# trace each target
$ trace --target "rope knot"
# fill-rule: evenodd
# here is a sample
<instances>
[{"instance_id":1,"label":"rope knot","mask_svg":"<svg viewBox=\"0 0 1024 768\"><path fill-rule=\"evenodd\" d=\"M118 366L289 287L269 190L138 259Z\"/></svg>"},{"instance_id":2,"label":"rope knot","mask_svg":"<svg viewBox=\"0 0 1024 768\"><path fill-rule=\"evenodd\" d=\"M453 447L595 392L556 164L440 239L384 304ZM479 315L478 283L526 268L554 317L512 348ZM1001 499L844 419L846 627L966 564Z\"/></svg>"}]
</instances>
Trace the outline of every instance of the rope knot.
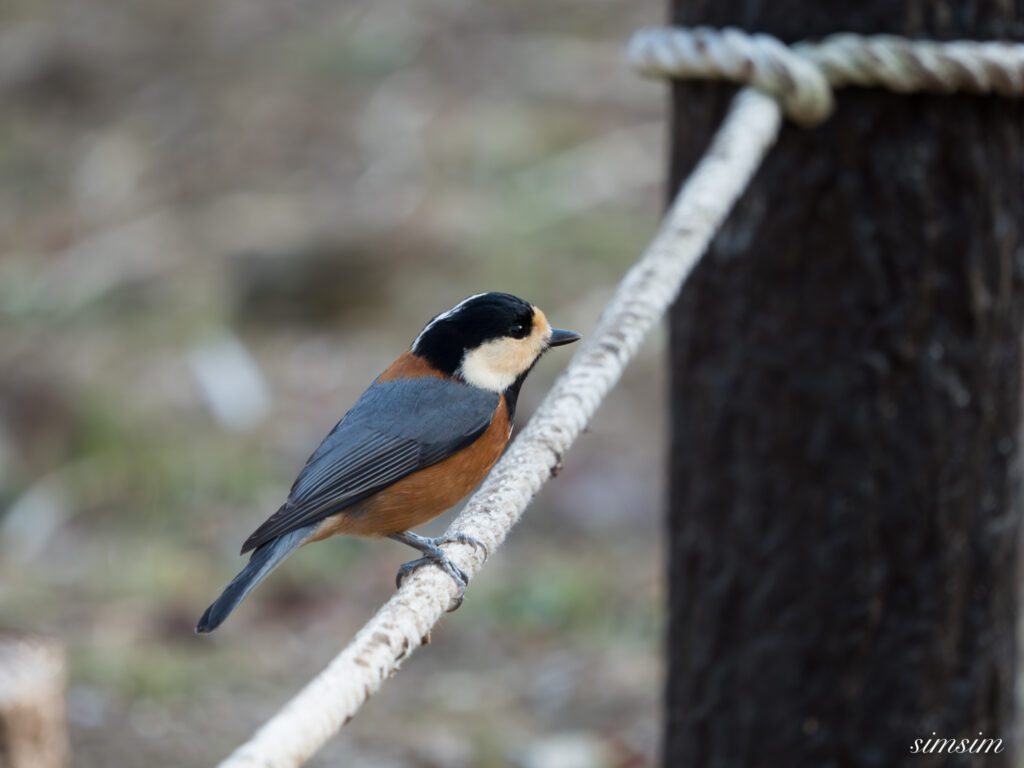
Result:
<instances>
[{"instance_id":1,"label":"rope knot","mask_svg":"<svg viewBox=\"0 0 1024 768\"><path fill-rule=\"evenodd\" d=\"M750 85L775 97L788 117L802 126L811 127L825 120L831 114L834 103L831 86L822 71L809 59L795 52L776 38L763 34L750 35L736 28L715 29L707 27L685 28L643 28L634 34L627 47L627 57L634 68L643 75L680 78L723 79Z\"/></svg>"},{"instance_id":2,"label":"rope knot","mask_svg":"<svg viewBox=\"0 0 1024 768\"><path fill-rule=\"evenodd\" d=\"M672 27L643 29L634 34L627 48L627 58L641 74L660 77L724 79L752 86L773 96L790 119L808 128L826 120L833 108L832 88L853 85L868 87L880 86L899 92L953 93L959 91L1015 97L1024 96L1024 45L1015 43L962 41L947 42L917 41L890 35L866 36L838 33L818 42L800 42L790 47L766 34L749 34L734 28L725 29Z\"/></svg>"}]
</instances>

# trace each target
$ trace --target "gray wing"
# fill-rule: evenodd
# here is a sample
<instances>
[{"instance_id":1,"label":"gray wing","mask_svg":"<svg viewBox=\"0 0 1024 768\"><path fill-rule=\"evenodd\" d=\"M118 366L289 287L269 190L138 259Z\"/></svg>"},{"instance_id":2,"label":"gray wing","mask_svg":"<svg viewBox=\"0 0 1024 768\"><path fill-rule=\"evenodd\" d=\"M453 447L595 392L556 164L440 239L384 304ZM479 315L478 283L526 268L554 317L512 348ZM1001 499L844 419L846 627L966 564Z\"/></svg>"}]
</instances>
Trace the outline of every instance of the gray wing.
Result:
<instances>
[{"instance_id":1,"label":"gray wing","mask_svg":"<svg viewBox=\"0 0 1024 768\"><path fill-rule=\"evenodd\" d=\"M399 379L373 384L338 423L313 454L296 480L285 504L248 538L242 548L242 554L272 539L336 513L392 484L403 477L440 461L474 442L489 427L500 400L499 394L447 379L424 377L412 379Z\"/></svg>"}]
</instances>

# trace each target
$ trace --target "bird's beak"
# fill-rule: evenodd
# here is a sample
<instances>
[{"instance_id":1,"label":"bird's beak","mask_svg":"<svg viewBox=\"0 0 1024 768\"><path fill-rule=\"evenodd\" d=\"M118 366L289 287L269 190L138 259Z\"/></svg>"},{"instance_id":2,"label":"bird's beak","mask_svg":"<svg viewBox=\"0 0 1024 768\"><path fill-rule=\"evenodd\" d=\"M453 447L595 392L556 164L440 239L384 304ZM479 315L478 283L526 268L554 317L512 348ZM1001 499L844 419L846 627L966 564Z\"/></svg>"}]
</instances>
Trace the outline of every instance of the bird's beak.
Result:
<instances>
[{"instance_id":1,"label":"bird's beak","mask_svg":"<svg viewBox=\"0 0 1024 768\"><path fill-rule=\"evenodd\" d=\"M550 337L547 343L549 347L553 347L571 343L581 339L581 335L573 331L557 329L553 329Z\"/></svg>"}]
</instances>

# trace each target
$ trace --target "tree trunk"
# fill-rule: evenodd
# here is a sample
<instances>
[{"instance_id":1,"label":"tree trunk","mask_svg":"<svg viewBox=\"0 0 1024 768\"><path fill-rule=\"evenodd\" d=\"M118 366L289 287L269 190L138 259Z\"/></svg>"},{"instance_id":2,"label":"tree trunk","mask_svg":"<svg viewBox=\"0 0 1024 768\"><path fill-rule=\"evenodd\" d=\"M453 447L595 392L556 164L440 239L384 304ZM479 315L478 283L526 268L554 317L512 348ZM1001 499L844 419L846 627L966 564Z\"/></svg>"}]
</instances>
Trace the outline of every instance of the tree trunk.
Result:
<instances>
[{"instance_id":1,"label":"tree trunk","mask_svg":"<svg viewBox=\"0 0 1024 768\"><path fill-rule=\"evenodd\" d=\"M790 125L673 309L671 318L672 422L667 708L664 765L680 767L966 765L971 755L930 753L937 739L1000 739L978 763L987 767L1012 765L1020 503L1021 327L1024 288L1024 112L1019 101L985 97L901 95L875 89L838 91L836 113L827 124L807 132ZM1024 39L1023 0L921 2L877 0L674 0L674 23L763 31L789 42L845 31L938 39ZM734 90L719 84L681 83L674 86L672 190L696 162Z\"/></svg>"},{"instance_id":2,"label":"tree trunk","mask_svg":"<svg viewBox=\"0 0 1024 768\"><path fill-rule=\"evenodd\" d=\"M56 643L35 638L0 636L0 768L59 768L65 764L68 750L64 703L65 683L64 653Z\"/></svg>"}]
</instances>

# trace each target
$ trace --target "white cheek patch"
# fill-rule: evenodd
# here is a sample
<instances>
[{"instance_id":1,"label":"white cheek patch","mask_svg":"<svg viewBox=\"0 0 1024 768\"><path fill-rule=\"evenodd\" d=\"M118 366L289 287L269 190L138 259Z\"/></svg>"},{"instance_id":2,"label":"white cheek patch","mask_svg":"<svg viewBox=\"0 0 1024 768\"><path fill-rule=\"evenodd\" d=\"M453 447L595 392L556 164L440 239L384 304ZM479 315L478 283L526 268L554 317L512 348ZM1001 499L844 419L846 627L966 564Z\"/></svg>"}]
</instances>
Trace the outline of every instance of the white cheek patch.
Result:
<instances>
[{"instance_id":1,"label":"white cheek patch","mask_svg":"<svg viewBox=\"0 0 1024 768\"><path fill-rule=\"evenodd\" d=\"M535 310L533 331L528 337L519 340L508 337L489 341L466 354L457 373L467 384L498 392L502 392L512 385L519 376L526 371L544 351L552 332L550 327L540 310Z\"/></svg>"},{"instance_id":2,"label":"white cheek patch","mask_svg":"<svg viewBox=\"0 0 1024 768\"><path fill-rule=\"evenodd\" d=\"M501 392L508 388L515 380L518 374L514 373L505 357L505 339L489 342L466 354L457 374L470 385L493 391Z\"/></svg>"}]
</instances>

